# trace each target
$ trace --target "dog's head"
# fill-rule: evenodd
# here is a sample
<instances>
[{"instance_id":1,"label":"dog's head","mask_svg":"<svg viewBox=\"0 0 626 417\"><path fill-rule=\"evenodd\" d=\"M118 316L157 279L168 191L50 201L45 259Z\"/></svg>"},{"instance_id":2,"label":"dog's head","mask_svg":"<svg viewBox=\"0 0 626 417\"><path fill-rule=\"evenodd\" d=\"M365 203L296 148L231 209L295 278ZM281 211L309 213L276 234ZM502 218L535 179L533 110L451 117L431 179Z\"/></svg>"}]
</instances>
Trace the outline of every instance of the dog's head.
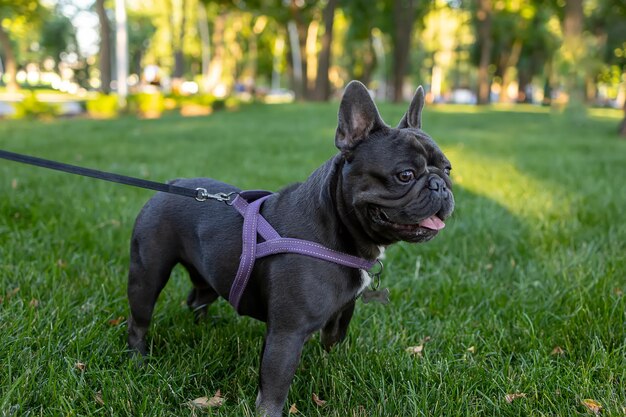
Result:
<instances>
[{"instance_id":1,"label":"dog's head","mask_svg":"<svg viewBox=\"0 0 626 417\"><path fill-rule=\"evenodd\" d=\"M423 87L418 88L406 113L395 129L384 123L366 87L358 81L352 81L345 90L339 111L335 142L345 161L342 172L342 194L349 215L354 216L362 229L374 243L386 245L397 241L422 242L432 239L445 226L444 221L455 210L450 177L451 164L432 138L422 130L421 118L424 101Z\"/></svg>"}]
</instances>

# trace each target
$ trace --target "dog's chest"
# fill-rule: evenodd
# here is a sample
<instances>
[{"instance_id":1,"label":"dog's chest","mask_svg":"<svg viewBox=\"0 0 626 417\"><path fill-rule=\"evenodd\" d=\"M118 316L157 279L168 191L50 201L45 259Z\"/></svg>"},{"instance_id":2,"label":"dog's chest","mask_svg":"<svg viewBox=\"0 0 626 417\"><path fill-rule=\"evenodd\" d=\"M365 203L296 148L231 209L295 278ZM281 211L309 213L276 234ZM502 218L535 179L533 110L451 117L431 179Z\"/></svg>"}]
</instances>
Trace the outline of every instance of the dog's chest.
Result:
<instances>
[{"instance_id":1,"label":"dog's chest","mask_svg":"<svg viewBox=\"0 0 626 417\"><path fill-rule=\"evenodd\" d=\"M359 270L361 279L361 283L356 295L358 298L361 294L372 282L372 278L368 272L369 271ZM384 259L385 255L385 246L379 246L379 254L377 259L380 260Z\"/></svg>"}]
</instances>

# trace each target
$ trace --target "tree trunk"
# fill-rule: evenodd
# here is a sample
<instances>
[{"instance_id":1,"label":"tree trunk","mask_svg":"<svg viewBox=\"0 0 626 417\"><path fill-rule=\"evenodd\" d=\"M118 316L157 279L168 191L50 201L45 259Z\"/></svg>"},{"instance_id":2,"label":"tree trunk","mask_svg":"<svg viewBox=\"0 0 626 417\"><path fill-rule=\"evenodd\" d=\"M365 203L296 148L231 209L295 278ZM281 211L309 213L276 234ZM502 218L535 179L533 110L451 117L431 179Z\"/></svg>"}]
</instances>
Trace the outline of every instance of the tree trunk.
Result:
<instances>
[{"instance_id":1,"label":"tree trunk","mask_svg":"<svg viewBox=\"0 0 626 417\"><path fill-rule=\"evenodd\" d=\"M186 22L186 0L181 0L181 19L179 31L178 35L177 40L174 45L174 65L173 78L178 85L181 82L184 74L185 67L183 47L184 47L185 30Z\"/></svg>"},{"instance_id":2,"label":"tree trunk","mask_svg":"<svg viewBox=\"0 0 626 417\"><path fill-rule=\"evenodd\" d=\"M307 23L303 21L303 18L296 0L291 0L289 9L291 18L287 26L289 37L290 54L291 58L293 83L293 87L297 100L305 99L309 96L306 83L307 77L307 66L306 43L308 27Z\"/></svg>"},{"instance_id":3,"label":"tree trunk","mask_svg":"<svg viewBox=\"0 0 626 417\"><path fill-rule=\"evenodd\" d=\"M522 66L518 66L518 84L517 103L532 103L532 97L528 93L528 87L532 80L531 70Z\"/></svg>"},{"instance_id":4,"label":"tree trunk","mask_svg":"<svg viewBox=\"0 0 626 417\"><path fill-rule=\"evenodd\" d=\"M211 53L209 28L208 23L208 19L206 11L206 6L203 2L198 2L198 28L200 36L201 44L202 74L202 86L203 90L206 89L206 79L208 75L209 65Z\"/></svg>"},{"instance_id":5,"label":"tree trunk","mask_svg":"<svg viewBox=\"0 0 626 417\"><path fill-rule=\"evenodd\" d=\"M478 9L477 13L478 25L478 41L480 45L480 57L478 71L478 77L477 104L488 104L490 100L490 86L488 69L491 59L491 54L493 43L491 37L492 20L491 15L492 7L491 0L478 0Z\"/></svg>"},{"instance_id":6,"label":"tree trunk","mask_svg":"<svg viewBox=\"0 0 626 417\"><path fill-rule=\"evenodd\" d=\"M124 108L126 105L126 98L128 94L128 41L127 18L125 0L116 0L115 5L115 13L116 31L115 35L116 39L116 69L117 89L118 101L120 108Z\"/></svg>"},{"instance_id":7,"label":"tree trunk","mask_svg":"<svg viewBox=\"0 0 626 417\"><path fill-rule=\"evenodd\" d=\"M513 80L512 72L513 68L517 67L520 58L522 47L522 43L518 38L513 44L510 51L507 55L507 59L505 65L502 76L502 87L501 94L499 100L502 104L503 103L509 102L508 89Z\"/></svg>"},{"instance_id":8,"label":"tree trunk","mask_svg":"<svg viewBox=\"0 0 626 417\"><path fill-rule=\"evenodd\" d=\"M324 29L325 31L322 40L322 48L319 55L314 93L313 98L320 101L325 101L329 99L331 93L330 89L329 74L331 54L331 49L333 33L334 18L337 0L329 0L323 12Z\"/></svg>"},{"instance_id":9,"label":"tree trunk","mask_svg":"<svg viewBox=\"0 0 626 417\"><path fill-rule=\"evenodd\" d=\"M292 65L292 84L296 99L300 100L304 99L304 78L301 63L302 61L300 56L301 52L299 38L297 28L295 22L289 21L287 26L288 30L289 44L290 45L289 54L291 58L290 61Z\"/></svg>"},{"instance_id":10,"label":"tree trunk","mask_svg":"<svg viewBox=\"0 0 626 417\"><path fill-rule=\"evenodd\" d=\"M566 0L565 5L565 14L563 24L563 30L564 48L572 58L569 64L569 70L567 75L566 84L570 98L568 103L568 107L579 107L583 105L585 94L585 86L580 67L582 66L584 58L583 31L583 0Z\"/></svg>"},{"instance_id":11,"label":"tree trunk","mask_svg":"<svg viewBox=\"0 0 626 417\"><path fill-rule=\"evenodd\" d=\"M109 20L104 5L104 0L96 0L96 9L100 26L100 49L99 53L100 63L100 78L101 84L100 91L106 94L109 94L111 90L111 76L112 78L111 69L111 29Z\"/></svg>"},{"instance_id":12,"label":"tree trunk","mask_svg":"<svg viewBox=\"0 0 626 417\"><path fill-rule=\"evenodd\" d=\"M14 92L18 90L19 86L16 79L17 71L17 65L11 42L9 37L0 24L0 45L1 45L5 55L5 72L8 78L7 83L7 88L9 92Z\"/></svg>"},{"instance_id":13,"label":"tree trunk","mask_svg":"<svg viewBox=\"0 0 626 417\"><path fill-rule=\"evenodd\" d=\"M409 59L412 30L415 19L416 4L418 0L394 0L393 7L393 24L394 28L393 33L394 42L393 49L393 68L392 72L393 98L394 103L403 101L403 94L404 78L407 72Z\"/></svg>"},{"instance_id":14,"label":"tree trunk","mask_svg":"<svg viewBox=\"0 0 626 417\"><path fill-rule=\"evenodd\" d=\"M372 79L373 73L377 63L375 55L372 44L371 36L368 40L367 45L364 52L363 59L363 70L360 78L359 79L365 86L369 85Z\"/></svg>"},{"instance_id":15,"label":"tree trunk","mask_svg":"<svg viewBox=\"0 0 626 417\"><path fill-rule=\"evenodd\" d=\"M210 62L208 66L208 72L205 81L205 87L206 91L212 92L220 82L224 67L225 52L224 36L226 21L226 13L222 12L216 16L214 21L213 38L212 36L213 46L213 54Z\"/></svg>"}]
</instances>

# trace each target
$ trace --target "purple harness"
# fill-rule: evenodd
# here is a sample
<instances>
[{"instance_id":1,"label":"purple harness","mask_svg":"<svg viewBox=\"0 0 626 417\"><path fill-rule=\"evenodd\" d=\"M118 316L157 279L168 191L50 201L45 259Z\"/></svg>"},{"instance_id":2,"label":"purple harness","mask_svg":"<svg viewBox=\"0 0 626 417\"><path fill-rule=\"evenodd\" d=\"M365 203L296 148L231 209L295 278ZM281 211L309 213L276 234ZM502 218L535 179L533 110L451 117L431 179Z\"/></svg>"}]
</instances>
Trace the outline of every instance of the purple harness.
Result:
<instances>
[{"instance_id":1,"label":"purple harness","mask_svg":"<svg viewBox=\"0 0 626 417\"><path fill-rule=\"evenodd\" d=\"M265 191L245 191L238 194L231 204L244 218L242 237L242 253L238 270L229 295L229 301L237 311L242 296L252 272L256 259L281 253L294 253L312 257L345 266L366 271L372 268L376 261L371 261L329 249L318 243L299 239L281 237L278 233L259 212L261 206L266 199L270 197L272 193ZM261 236L265 241L257 244L257 234Z\"/></svg>"}]
</instances>

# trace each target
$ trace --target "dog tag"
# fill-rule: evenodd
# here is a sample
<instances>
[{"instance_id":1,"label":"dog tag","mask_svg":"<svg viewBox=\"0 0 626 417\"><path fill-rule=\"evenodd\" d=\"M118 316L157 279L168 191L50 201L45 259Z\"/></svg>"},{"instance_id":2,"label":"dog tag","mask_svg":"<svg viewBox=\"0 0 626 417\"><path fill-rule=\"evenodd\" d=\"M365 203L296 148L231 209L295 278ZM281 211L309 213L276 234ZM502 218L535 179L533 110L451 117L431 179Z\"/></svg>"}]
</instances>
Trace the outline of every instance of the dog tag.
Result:
<instances>
[{"instance_id":1,"label":"dog tag","mask_svg":"<svg viewBox=\"0 0 626 417\"><path fill-rule=\"evenodd\" d=\"M390 300L389 297L389 288L384 288L380 290L371 290L367 289L363 291L361 296L364 303L377 302L384 304L388 304Z\"/></svg>"}]
</instances>

